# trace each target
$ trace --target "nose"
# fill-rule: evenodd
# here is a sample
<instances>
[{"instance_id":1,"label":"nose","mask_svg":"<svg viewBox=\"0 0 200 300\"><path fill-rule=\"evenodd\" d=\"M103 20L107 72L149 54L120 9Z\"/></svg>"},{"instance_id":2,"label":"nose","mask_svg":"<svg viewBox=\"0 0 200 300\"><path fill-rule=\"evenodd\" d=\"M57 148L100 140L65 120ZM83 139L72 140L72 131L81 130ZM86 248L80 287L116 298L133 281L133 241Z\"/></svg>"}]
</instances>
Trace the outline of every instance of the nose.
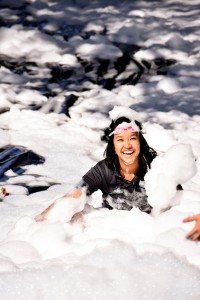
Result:
<instances>
[{"instance_id":1,"label":"nose","mask_svg":"<svg viewBox=\"0 0 200 300\"><path fill-rule=\"evenodd\" d=\"M132 146L129 139L128 139L124 141L124 147L128 149L132 147Z\"/></svg>"}]
</instances>

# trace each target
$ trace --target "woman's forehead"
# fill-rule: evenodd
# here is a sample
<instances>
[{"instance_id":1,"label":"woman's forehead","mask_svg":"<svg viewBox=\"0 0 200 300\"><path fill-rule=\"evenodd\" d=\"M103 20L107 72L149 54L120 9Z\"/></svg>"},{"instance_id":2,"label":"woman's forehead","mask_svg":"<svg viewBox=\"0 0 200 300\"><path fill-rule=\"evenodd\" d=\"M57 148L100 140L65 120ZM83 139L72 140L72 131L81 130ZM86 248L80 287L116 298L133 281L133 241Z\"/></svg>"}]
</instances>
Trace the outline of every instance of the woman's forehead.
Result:
<instances>
[{"instance_id":1,"label":"woman's forehead","mask_svg":"<svg viewBox=\"0 0 200 300\"><path fill-rule=\"evenodd\" d=\"M122 131L121 133L114 133L114 137L120 137L120 136L124 137L127 136L125 137L137 136L138 137L139 136L138 132L131 132L124 130L126 131Z\"/></svg>"}]
</instances>

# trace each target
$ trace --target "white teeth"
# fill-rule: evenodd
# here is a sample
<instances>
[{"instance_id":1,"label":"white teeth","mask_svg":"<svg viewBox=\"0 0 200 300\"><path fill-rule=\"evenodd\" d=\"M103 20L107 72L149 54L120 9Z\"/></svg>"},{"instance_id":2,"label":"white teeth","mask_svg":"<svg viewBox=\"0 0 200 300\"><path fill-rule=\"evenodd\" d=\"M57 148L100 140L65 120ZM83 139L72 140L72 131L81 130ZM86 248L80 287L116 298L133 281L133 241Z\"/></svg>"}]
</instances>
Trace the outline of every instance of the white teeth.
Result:
<instances>
[{"instance_id":1,"label":"white teeth","mask_svg":"<svg viewBox=\"0 0 200 300\"><path fill-rule=\"evenodd\" d=\"M132 151L130 152L122 152L125 154L132 154L134 152Z\"/></svg>"}]
</instances>

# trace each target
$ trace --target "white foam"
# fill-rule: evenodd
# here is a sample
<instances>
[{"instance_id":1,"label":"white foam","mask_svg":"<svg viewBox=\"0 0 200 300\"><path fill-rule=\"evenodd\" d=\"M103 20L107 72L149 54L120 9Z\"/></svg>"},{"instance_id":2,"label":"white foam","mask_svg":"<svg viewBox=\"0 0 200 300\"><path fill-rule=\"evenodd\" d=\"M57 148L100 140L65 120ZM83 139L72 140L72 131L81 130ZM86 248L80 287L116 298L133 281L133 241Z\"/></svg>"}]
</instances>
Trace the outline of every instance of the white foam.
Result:
<instances>
[{"instance_id":1,"label":"white foam","mask_svg":"<svg viewBox=\"0 0 200 300\"><path fill-rule=\"evenodd\" d=\"M179 184L183 184L195 175L197 168L195 162L195 158L192 152L192 149L190 145L182 144L178 144L171 147L164 155L156 157L152 163L151 169L149 171L145 176L145 185L148 197L148 201L153 207L162 209L166 208L170 206L170 202L176 194L176 189ZM182 169L185 172L181 172Z\"/></svg>"},{"instance_id":2,"label":"white foam","mask_svg":"<svg viewBox=\"0 0 200 300\"><path fill-rule=\"evenodd\" d=\"M182 223L183 218L199 212L200 179L199 74L199 37L198 0L166 0L164 5L159 2L148 1L128 2L112 0L107 1L61 0L54 3L47 1L21 1L2 0L0 14L7 24L0 29L1 42L0 52L10 64L14 61L36 62L36 66L27 66L34 72L18 74L2 65L0 72L1 84L0 144L3 148L6 144L24 146L45 158L45 164L24 166L24 175L19 176L10 169L5 174L11 178L0 184L9 190L10 196L2 195L0 205L0 294L2 299L56 300L77 299L150 299L198 299L200 275L199 243L190 241L185 238L188 231L194 226L194 222ZM81 178L98 160L102 159L105 145L100 139L104 129L110 122L108 115L114 106L129 106L138 112L143 122L147 141L161 155L153 161L151 176L146 182L149 200L159 211L159 215L148 215L136 209L129 211L120 211L98 208L102 201L101 193L96 194L91 202L96 208L86 204L82 215L78 214L72 223L68 222L73 214L83 209L85 201L74 199L58 201L49 221L35 222L34 217L43 211L50 204L70 191ZM83 69L79 61L80 57L90 64L94 62L94 69L86 75L94 77L98 59L110 59L108 70L104 75L106 80L116 78L118 87L108 90L88 80L81 82ZM58 82L50 82L51 66L61 64L63 68L73 69L72 82L68 91ZM122 56L123 42L130 45L132 61L120 75L114 62ZM140 75L140 67L134 63L134 58L145 69L137 85L120 85L120 80L124 80L133 72ZM79 98L69 110L70 118L59 112L66 98L72 92ZM23 184L44 183L52 186L47 190L29 195ZM166 76L157 73L159 59L174 60L175 64L166 66ZM67 25L84 26L71 37ZM41 110L31 111L27 105L42 105ZM43 86L53 93L51 97L43 96ZM73 84L78 81L83 91L73 89ZM60 34L60 30L66 30L66 41ZM175 186L182 183L183 191L177 191ZM30 21L30 26L23 27L24 20ZM145 67L144 60L149 63L150 69ZM138 51L134 45L141 47Z\"/></svg>"}]
</instances>

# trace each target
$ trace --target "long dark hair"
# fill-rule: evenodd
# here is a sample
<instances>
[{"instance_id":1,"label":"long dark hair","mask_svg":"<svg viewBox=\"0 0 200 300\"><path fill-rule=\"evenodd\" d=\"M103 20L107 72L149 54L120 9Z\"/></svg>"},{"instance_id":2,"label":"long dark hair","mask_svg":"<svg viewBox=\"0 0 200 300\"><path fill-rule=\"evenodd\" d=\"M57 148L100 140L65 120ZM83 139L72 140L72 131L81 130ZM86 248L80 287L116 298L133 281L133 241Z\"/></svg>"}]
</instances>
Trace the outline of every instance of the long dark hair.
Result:
<instances>
[{"instance_id":1,"label":"long dark hair","mask_svg":"<svg viewBox=\"0 0 200 300\"><path fill-rule=\"evenodd\" d=\"M110 167L115 169L119 169L119 161L114 149L113 137L114 135L109 136L109 134L113 132L116 127L123 122L131 123L130 122L132 121L128 118L126 117L121 117L116 120L111 122L110 126L104 130L104 135L102 136L102 140L107 142L107 146L104 154L108 163ZM142 129L142 125L139 121L135 121L136 125L138 126L140 130L139 132L140 150L139 158L140 162L140 168L139 173L142 178L150 168L152 160L157 156L157 154L155 150L149 146L141 131Z\"/></svg>"}]
</instances>

